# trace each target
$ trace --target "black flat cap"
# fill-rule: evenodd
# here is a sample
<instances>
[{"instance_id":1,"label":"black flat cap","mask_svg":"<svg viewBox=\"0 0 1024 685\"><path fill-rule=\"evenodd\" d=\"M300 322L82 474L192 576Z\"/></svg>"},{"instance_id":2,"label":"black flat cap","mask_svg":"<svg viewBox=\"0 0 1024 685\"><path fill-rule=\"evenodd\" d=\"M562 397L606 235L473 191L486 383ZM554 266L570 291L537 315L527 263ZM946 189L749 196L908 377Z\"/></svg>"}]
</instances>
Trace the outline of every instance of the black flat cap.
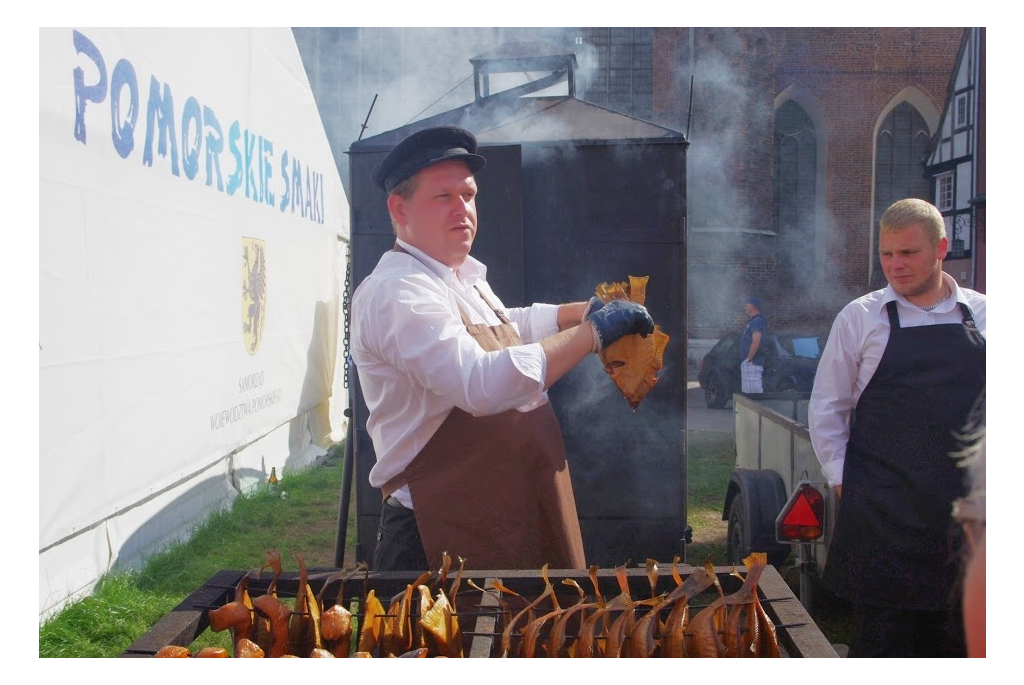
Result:
<instances>
[{"instance_id":1,"label":"black flat cap","mask_svg":"<svg viewBox=\"0 0 1024 685\"><path fill-rule=\"evenodd\" d=\"M424 168L443 161L458 160L465 162L474 173L485 166L485 158L476 154L477 144L475 136L467 130L456 127L435 127L422 130L412 134L397 145L372 172L372 181L388 194L399 183Z\"/></svg>"}]
</instances>

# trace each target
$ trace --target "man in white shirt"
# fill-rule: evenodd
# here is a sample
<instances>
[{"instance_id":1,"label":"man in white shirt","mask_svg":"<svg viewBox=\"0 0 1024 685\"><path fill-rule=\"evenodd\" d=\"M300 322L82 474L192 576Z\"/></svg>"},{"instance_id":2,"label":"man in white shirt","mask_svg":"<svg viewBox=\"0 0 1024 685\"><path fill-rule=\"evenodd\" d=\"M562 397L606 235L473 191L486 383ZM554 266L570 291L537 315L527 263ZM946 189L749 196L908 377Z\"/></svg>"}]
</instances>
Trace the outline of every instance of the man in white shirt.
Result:
<instances>
[{"instance_id":1,"label":"man in white shirt","mask_svg":"<svg viewBox=\"0 0 1024 685\"><path fill-rule=\"evenodd\" d=\"M948 523L952 500L964 494L963 474L949 453L957 447L953 435L964 426L972 406L985 389L985 295L960 287L941 267L948 248L943 218L934 206L918 198L895 202L880 218L879 257L889 285L850 302L837 316L818 367L809 407L809 433L825 478L841 499L823 578L825 586L854 605L855 625L849 656L963 656L964 650L959 606L950 606L956 572L956 529Z\"/></svg>"},{"instance_id":2,"label":"man in white shirt","mask_svg":"<svg viewBox=\"0 0 1024 685\"><path fill-rule=\"evenodd\" d=\"M486 282L486 266L469 255L477 230L475 172L485 165L471 132L449 126L415 132L394 148L373 173L373 181L388 194L388 208L397 237L395 248L383 255L374 270L357 288L352 300L351 349L369 414L366 424L378 459L369 476L370 484L381 489L385 499L373 559L373 570L436 570L443 552L466 558L467 568L585 568L582 541L560 429L545 390L585 357L627 334L652 334L654 323L644 307L623 300L603 305L597 301L506 309Z\"/></svg>"}]
</instances>

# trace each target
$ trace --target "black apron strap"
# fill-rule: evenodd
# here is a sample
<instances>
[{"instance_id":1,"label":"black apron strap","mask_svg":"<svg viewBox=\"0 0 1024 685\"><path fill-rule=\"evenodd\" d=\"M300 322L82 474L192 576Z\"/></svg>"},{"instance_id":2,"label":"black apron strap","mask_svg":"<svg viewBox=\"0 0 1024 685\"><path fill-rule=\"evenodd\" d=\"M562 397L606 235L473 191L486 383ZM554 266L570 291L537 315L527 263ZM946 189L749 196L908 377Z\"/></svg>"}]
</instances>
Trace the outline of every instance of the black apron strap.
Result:
<instances>
[{"instance_id":1,"label":"black apron strap","mask_svg":"<svg viewBox=\"0 0 1024 685\"><path fill-rule=\"evenodd\" d=\"M895 330L901 328L897 308L897 302L894 300L887 303L886 307L891 328Z\"/></svg>"}]
</instances>

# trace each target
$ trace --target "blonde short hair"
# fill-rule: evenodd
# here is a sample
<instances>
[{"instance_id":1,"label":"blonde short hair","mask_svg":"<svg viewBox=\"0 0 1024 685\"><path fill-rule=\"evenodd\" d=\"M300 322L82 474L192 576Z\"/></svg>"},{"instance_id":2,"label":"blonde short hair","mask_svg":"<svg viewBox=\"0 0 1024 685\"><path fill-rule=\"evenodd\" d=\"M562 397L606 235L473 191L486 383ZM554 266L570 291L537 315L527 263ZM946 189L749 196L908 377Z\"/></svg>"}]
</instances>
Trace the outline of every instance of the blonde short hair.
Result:
<instances>
[{"instance_id":1,"label":"blonde short hair","mask_svg":"<svg viewBox=\"0 0 1024 685\"><path fill-rule=\"evenodd\" d=\"M399 182L391 191L388 195L397 195L406 201L411 197L417 186L416 177L415 173L414 175ZM394 234L397 235L399 227L392 216L391 221Z\"/></svg>"},{"instance_id":2,"label":"blonde short hair","mask_svg":"<svg viewBox=\"0 0 1024 685\"><path fill-rule=\"evenodd\" d=\"M932 203L916 198L907 198L896 202L887 209L880 219L880 231L898 231L915 224L920 224L933 245L937 245L946 235L944 219L939 211Z\"/></svg>"}]
</instances>

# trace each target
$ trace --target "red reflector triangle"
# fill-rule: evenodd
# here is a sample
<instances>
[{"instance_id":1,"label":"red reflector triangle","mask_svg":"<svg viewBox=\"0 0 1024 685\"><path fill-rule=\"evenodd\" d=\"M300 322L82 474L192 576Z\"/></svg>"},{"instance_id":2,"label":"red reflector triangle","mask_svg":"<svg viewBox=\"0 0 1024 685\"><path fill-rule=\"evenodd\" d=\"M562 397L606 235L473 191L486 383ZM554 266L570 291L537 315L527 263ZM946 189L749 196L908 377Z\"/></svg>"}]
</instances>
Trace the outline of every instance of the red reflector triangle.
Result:
<instances>
[{"instance_id":1,"label":"red reflector triangle","mask_svg":"<svg viewBox=\"0 0 1024 685\"><path fill-rule=\"evenodd\" d=\"M793 507L786 516L784 523L788 525L815 526L820 526L821 522L812 510L805 497L799 497L794 503Z\"/></svg>"}]
</instances>

